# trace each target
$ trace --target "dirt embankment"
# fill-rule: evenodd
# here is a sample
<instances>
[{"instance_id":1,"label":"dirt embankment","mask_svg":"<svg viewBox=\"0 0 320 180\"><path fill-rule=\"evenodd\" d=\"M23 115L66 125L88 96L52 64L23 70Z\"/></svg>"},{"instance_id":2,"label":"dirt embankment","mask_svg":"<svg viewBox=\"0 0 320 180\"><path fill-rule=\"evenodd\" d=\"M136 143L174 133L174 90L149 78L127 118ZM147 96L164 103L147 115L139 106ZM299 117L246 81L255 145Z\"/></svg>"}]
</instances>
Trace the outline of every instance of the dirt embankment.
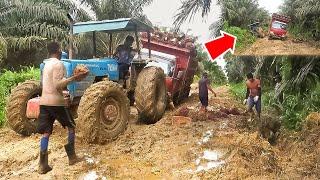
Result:
<instances>
[{"instance_id":1,"label":"dirt embankment","mask_svg":"<svg viewBox=\"0 0 320 180\"><path fill-rule=\"evenodd\" d=\"M157 123L153 125L146 125L137 121L137 112L135 108L131 108L131 117L128 130L115 141L105 145L89 145L82 143L80 138L76 142L76 149L79 155L85 157L85 161L72 166L67 166L67 158L63 148L67 133L60 125L56 125L49 144L49 164L53 167L52 171L44 175L37 174L39 143L40 135L33 135L29 137L22 137L7 128L0 129L0 179L129 179L248 179L300 179L304 178L315 179L320 176L319 167L320 163L319 150L319 132L311 129L305 130L304 134L282 133L278 145L272 146L265 140L259 137L255 130L254 123L247 121L248 117L242 113L244 108L230 97L227 85L216 89L218 97L210 97L210 109L213 115L208 118L195 118L194 115L198 108L198 99L195 89L188 100L177 109L187 107L191 121L181 125L172 124L173 116L177 111L168 111L165 116ZM222 113L227 109L236 109L241 113Z\"/></svg>"},{"instance_id":2,"label":"dirt embankment","mask_svg":"<svg viewBox=\"0 0 320 180\"><path fill-rule=\"evenodd\" d=\"M270 40L266 37L261 39L259 37L256 42L248 48L242 52L236 52L236 55L255 56L267 56L286 55L301 55L316 56L320 55L320 48L307 42L298 41L290 37L289 36L287 40L278 40L274 39Z\"/></svg>"}]
</instances>

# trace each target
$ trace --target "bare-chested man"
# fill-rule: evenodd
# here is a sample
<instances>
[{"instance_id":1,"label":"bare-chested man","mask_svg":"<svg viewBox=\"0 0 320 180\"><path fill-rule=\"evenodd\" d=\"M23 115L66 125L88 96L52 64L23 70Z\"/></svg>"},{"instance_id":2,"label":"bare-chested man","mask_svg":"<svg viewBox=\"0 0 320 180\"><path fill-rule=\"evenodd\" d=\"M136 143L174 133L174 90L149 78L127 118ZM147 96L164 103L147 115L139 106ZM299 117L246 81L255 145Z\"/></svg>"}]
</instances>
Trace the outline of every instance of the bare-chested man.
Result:
<instances>
[{"instance_id":1,"label":"bare-chested man","mask_svg":"<svg viewBox=\"0 0 320 180\"><path fill-rule=\"evenodd\" d=\"M68 127L68 144L65 145L65 149L68 156L69 162L69 166L75 163L79 160L76 155L74 150L75 130L75 123L71 115L69 110L66 106L63 94L63 90L66 89L67 85L73 81L78 80L85 78L88 74L88 72L83 73L79 73L77 76L73 76L69 78L64 78L66 74L65 68L63 64L60 60L61 56L61 52L60 43L53 42L48 44L47 49L48 47L49 59L45 63L42 75L42 93L40 101L40 110L38 132L43 135L40 141L40 157L38 173L45 174L53 169L48 165L48 147L49 137L52 132L55 119L57 119L63 127Z\"/></svg>"},{"instance_id":2,"label":"bare-chested man","mask_svg":"<svg viewBox=\"0 0 320 180\"><path fill-rule=\"evenodd\" d=\"M244 104L248 103L248 112L254 113L253 112L253 111L252 109L254 105L257 112L258 117L260 118L261 110L261 87L260 80L255 78L253 78L253 74L252 73L248 73L247 75L247 79L246 84L247 90L246 97L244 101Z\"/></svg>"}]
</instances>

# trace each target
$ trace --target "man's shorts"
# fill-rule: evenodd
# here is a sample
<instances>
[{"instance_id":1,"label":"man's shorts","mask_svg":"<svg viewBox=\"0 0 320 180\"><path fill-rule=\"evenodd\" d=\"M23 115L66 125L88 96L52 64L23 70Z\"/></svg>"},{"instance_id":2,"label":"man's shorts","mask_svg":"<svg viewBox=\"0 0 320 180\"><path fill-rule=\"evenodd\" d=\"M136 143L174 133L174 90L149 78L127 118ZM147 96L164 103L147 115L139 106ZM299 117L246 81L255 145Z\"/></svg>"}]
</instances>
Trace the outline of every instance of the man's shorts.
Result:
<instances>
[{"instance_id":1,"label":"man's shorts","mask_svg":"<svg viewBox=\"0 0 320 180\"><path fill-rule=\"evenodd\" d=\"M261 98L259 98L257 102L254 102L254 97L250 97L250 95L247 101L248 101L248 107L250 111L253 107L254 105L256 110L258 113L261 113Z\"/></svg>"},{"instance_id":2,"label":"man's shorts","mask_svg":"<svg viewBox=\"0 0 320 180\"><path fill-rule=\"evenodd\" d=\"M49 133L51 134L53 130L53 125L55 120L57 119L60 124L65 128L66 127L73 128L75 127L75 123L68 108L64 106L47 106L41 105L40 108L39 122L38 129L37 129L39 134L40 132L41 134L45 133Z\"/></svg>"},{"instance_id":3,"label":"man's shorts","mask_svg":"<svg viewBox=\"0 0 320 180\"><path fill-rule=\"evenodd\" d=\"M205 97L199 96L200 101L202 105L203 106L207 107L208 105L208 96Z\"/></svg>"}]
</instances>

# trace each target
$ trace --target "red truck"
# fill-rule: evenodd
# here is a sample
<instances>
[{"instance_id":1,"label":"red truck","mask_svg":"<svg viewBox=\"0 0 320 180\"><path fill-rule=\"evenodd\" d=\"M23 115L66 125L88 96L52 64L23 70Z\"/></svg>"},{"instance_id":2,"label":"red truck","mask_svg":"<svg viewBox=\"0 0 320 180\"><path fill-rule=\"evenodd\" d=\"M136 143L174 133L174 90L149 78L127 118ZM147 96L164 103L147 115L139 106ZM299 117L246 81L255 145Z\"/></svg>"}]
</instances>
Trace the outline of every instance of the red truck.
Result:
<instances>
[{"instance_id":1,"label":"red truck","mask_svg":"<svg viewBox=\"0 0 320 180\"><path fill-rule=\"evenodd\" d=\"M287 28L288 24L290 21L291 20L290 17L289 17L282 15L274 13L273 12L269 30L269 39L278 39L285 40L287 37Z\"/></svg>"}]
</instances>

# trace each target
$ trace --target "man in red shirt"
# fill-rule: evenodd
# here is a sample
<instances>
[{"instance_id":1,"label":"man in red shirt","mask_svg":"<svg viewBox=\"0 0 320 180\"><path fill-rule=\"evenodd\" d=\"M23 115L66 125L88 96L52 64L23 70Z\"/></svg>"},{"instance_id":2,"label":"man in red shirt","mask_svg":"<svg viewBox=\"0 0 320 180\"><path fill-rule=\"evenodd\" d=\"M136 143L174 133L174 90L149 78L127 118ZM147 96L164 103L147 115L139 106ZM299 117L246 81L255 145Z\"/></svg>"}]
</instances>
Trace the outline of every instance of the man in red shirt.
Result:
<instances>
[{"instance_id":1,"label":"man in red shirt","mask_svg":"<svg viewBox=\"0 0 320 180\"><path fill-rule=\"evenodd\" d=\"M253 78L253 74L252 73L248 73L247 75L247 79L246 83L247 91L246 96L244 102L244 104L248 103L248 110L246 111L253 113L252 107L253 109L254 105L260 120L261 108L261 86L260 81L259 79Z\"/></svg>"}]
</instances>

